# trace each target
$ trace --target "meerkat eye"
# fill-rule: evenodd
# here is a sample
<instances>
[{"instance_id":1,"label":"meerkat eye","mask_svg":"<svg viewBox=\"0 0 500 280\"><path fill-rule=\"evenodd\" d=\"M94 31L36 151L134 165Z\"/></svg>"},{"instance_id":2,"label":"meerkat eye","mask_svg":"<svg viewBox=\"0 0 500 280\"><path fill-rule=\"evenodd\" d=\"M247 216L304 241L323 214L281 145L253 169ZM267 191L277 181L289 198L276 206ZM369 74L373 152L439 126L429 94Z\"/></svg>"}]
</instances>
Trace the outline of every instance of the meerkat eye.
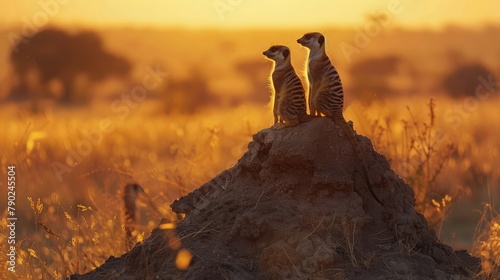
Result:
<instances>
[{"instance_id":1,"label":"meerkat eye","mask_svg":"<svg viewBox=\"0 0 500 280\"><path fill-rule=\"evenodd\" d=\"M308 34L306 36L305 34L305 39L308 40L310 40L312 36Z\"/></svg>"},{"instance_id":2,"label":"meerkat eye","mask_svg":"<svg viewBox=\"0 0 500 280\"><path fill-rule=\"evenodd\" d=\"M271 52L276 52L277 50L277 48L275 47L271 47L270 51L271 49Z\"/></svg>"}]
</instances>

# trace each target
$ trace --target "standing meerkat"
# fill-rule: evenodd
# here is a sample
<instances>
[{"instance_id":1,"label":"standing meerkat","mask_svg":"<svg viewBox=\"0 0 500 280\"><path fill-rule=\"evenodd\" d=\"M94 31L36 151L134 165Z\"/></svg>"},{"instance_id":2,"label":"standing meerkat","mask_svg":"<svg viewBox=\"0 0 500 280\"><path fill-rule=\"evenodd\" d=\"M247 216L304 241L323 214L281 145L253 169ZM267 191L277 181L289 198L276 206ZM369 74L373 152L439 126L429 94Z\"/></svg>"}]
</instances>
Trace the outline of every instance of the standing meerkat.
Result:
<instances>
[{"instance_id":1,"label":"standing meerkat","mask_svg":"<svg viewBox=\"0 0 500 280\"><path fill-rule=\"evenodd\" d=\"M276 45L263 52L266 57L275 62L274 69L271 75L273 85L275 94L273 110L275 127L274 128L278 129L290 126L294 126L304 122L310 121L311 117L306 112L306 105L304 88L300 79L292 66L290 57L291 55L288 47L279 45ZM278 124L278 120L285 123Z\"/></svg>"},{"instance_id":2,"label":"standing meerkat","mask_svg":"<svg viewBox=\"0 0 500 280\"><path fill-rule=\"evenodd\" d=\"M355 154L363 164L362 170L366 183L371 194L378 203L383 204L375 194L370 183L366 163L360 151L356 140L354 131L350 128L343 116L343 107L344 99L343 88L340 76L336 69L332 64L325 50L325 38L320 32L307 33L296 42L309 49L309 53L307 69L309 84L309 100L310 112L312 116L326 115L342 128L345 134L349 139L353 147Z\"/></svg>"},{"instance_id":3,"label":"standing meerkat","mask_svg":"<svg viewBox=\"0 0 500 280\"><path fill-rule=\"evenodd\" d=\"M137 210L136 201L139 195L144 192L143 188L139 185L134 183L129 183L124 186L123 191L124 213L123 213L125 233L126 233L126 240L125 245L127 250L133 247L135 243L133 239L132 232L136 229L137 221Z\"/></svg>"},{"instance_id":4,"label":"standing meerkat","mask_svg":"<svg viewBox=\"0 0 500 280\"><path fill-rule=\"evenodd\" d=\"M133 247L136 243L136 239L133 232L138 229L138 223L137 202L139 198L144 203L146 203L147 207L152 210L160 217L165 217L158 208L155 203L143 188L139 184L134 182L124 184L120 191L123 201L123 225L125 230L126 238L125 242L125 246L127 250Z\"/></svg>"}]
</instances>

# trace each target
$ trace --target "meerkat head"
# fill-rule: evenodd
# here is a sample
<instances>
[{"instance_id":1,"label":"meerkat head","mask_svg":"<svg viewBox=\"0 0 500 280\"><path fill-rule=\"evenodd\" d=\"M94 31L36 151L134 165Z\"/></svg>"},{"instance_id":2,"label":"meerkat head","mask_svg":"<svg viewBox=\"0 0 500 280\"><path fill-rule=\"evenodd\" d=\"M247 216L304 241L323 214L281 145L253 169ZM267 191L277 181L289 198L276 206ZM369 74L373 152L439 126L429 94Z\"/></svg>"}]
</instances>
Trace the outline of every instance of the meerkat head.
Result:
<instances>
[{"instance_id":1,"label":"meerkat head","mask_svg":"<svg viewBox=\"0 0 500 280\"><path fill-rule=\"evenodd\" d=\"M325 46L325 38L321 33L317 32L310 32L312 33L307 33L303 35L304 36L297 40L298 43L307 48L311 50L312 54L320 50L324 50Z\"/></svg>"},{"instance_id":2,"label":"meerkat head","mask_svg":"<svg viewBox=\"0 0 500 280\"><path fill-rule=\"evenodd\" d=\"M268 58L276 62L277 65L281 65L283 64L290 63L290 50L288 47L280 45L276 45L271 47L267 50L262 53Z\"/></svg>"},{"instance_id":3,"label":"meerkat head","mask_svg":"<svg viewBox=\"0 0 500 280\"><path fill-rule=\"evenodd\" d=\"M134 183L128 183L130 184L126 184L124 188L124 199L129 202L134 201L135 203L135 200L139 194L144 193L144 189L138 184Z\"/></svg>"},{"instance_id":4,"label":"meerkat head","mask_svg":"<svg viewBox=\"0 0 500 280\"><path fill-rule=\"evenodd\" d=\"M144 191L143 189L139 184L135 183L130 183L132 184L127 184L125 187L127 190L137 194L145 192Z\"/></svg>"}]
</instances>

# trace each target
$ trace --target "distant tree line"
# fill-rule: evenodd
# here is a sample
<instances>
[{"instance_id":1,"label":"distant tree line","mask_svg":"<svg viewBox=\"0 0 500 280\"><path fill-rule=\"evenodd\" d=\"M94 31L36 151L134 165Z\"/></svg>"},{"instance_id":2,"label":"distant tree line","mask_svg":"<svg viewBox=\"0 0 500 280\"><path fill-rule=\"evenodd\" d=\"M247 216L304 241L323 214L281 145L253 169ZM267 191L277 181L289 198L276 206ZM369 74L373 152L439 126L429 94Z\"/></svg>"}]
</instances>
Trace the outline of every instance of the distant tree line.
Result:
<instances>
[{"instance_id":1,"label":"distant tree line","mask_svg":"<svg viewBox=\"0 0 500 280\"><path fill-rule=\"evenodd\" d=\"M12 49L10 56L15 81L8 98L15 101L36 100L44 98L51 98L62 104L79 104L90 98L90 93L84 90L79 82L82 78L87 86L114 76L125 81L130 79L129 75L134 65L126 58L104 49L103 41L97 33L92 31L82 31L73 34L56 28L49 28L39 32L29 39L20 40ZM183 79L175 78L175 73L169 78L168 85L161 88L159 94L165 104L165 113L194 113L210 105L236 106L243 102L267 103L269 99L269 88L267 76L270 68L259 59L235 62L233 74L245 76L250 85L244 94L252 99L243 101L236 98L223 101L220 96L211 92L207 78L203 73L204 69L197 65L193 67L190 76ZM420 75L410 62L397 55L387 55L362 60L353 64L347 71L353 82L349 89L356 98L365 101L388 98L398 95L418 92ZM459 62L452 66L452 70L436 80L440 89L457 98L474 95L479 85L486 82L495 83L496 78L490 69L478 62L470 63ZM452 60L460 61L456 54ZM405 79L410 82L405 84L400 82ZM54 84L58 85L57 89L52 88ZM342 72L341 76L347 74Z\"/></svg>"},{"instance_id":2,"label":"distant tree line","mask_svg":"<svg viewBox=\"0 0 500 280\"><path fill-rule=\"evenodd\" d=\"M17 81L10 93L10 99L15 100L24 100L39 97L47 97L53 94L48 86L50 82L57 81L62 85L62 92L58 98L62 103L74 103L79 101L76 94L77 90L75 86L77 78L83 77L91 83L101 81L111 76L126 77L132 68L131 62L121 56L113 54L104 49L101 38L95 32L85 31L73 35L58 29L47 29L36 33L31 39L19 41L10 54L10 58Z\"/></svg>"}]
</instances>

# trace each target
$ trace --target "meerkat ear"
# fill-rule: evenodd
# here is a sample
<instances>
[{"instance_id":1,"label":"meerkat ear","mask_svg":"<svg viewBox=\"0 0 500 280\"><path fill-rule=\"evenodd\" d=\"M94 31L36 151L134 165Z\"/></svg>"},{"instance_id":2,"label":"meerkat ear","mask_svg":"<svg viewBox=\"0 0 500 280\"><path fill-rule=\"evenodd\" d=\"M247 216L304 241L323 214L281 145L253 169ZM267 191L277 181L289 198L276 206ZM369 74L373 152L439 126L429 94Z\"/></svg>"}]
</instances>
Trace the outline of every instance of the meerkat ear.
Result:
<instances>
[{"instance_id":1,"label":"meerkat ear","mask_svg":"<svg viewBox=\"0 0 500 280\"><path fill-rule=\"evenodd\" d=\"M322 35L321 35L318 40L318 41L320 45L321 46L322 46L325 40L325 37Z\"/></svg>"},{"instance_id":2,"label":"meerkat ear","mask_svg":"<svg viewBox=\"0 0 500 280\"><path fill-rule=\"evenodd\" d=\"M283 55L285 59L290 55L290 50L289 49L285 49L283 52Z\"/></svg>"}]
</instances>

